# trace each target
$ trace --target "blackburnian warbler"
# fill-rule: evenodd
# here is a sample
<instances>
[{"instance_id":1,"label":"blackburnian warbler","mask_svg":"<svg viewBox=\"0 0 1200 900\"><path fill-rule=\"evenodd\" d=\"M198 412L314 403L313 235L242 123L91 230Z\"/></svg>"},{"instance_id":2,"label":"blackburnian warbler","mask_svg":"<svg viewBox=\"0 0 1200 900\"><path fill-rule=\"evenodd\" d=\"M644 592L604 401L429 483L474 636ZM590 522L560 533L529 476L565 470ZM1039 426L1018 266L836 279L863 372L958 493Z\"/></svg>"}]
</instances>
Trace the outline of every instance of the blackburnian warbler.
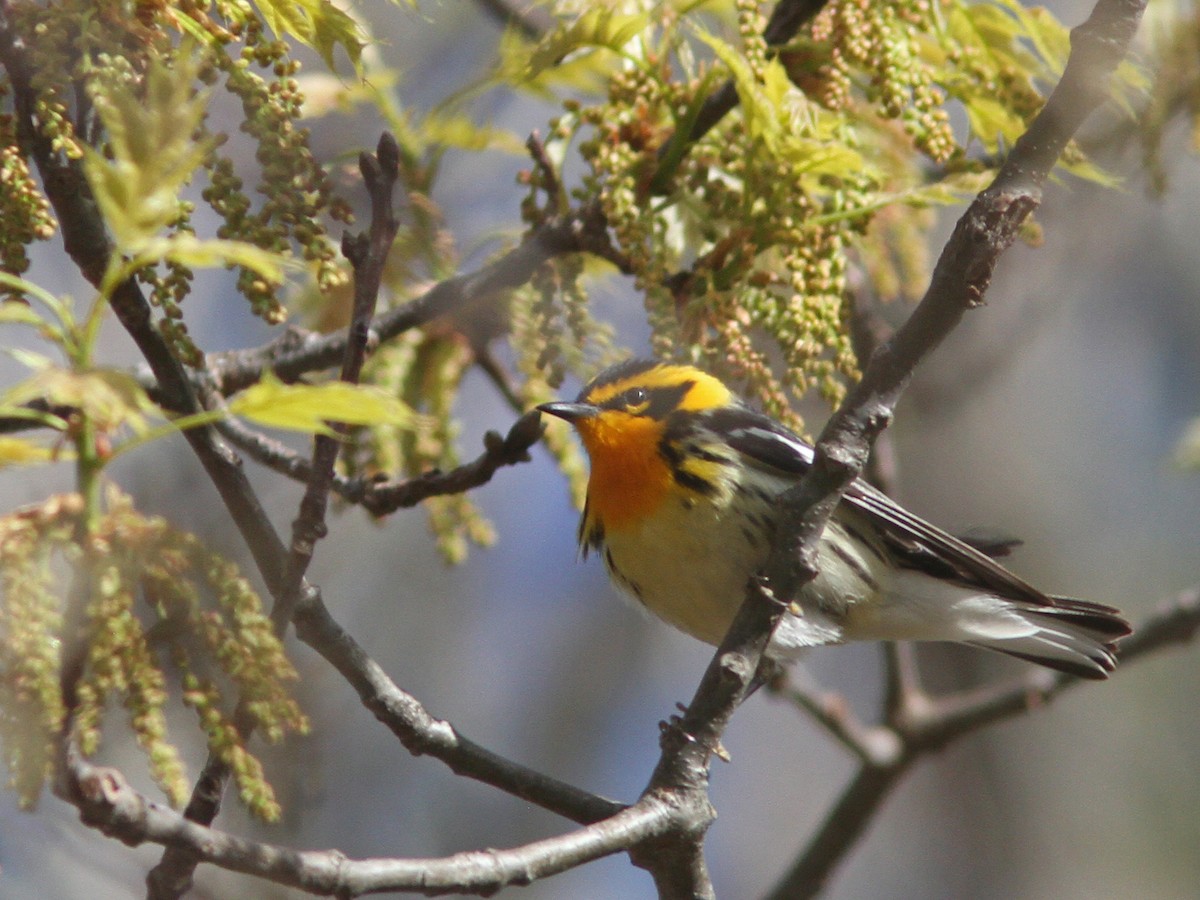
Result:
<instances>
[{"instance_id":1,"label":"blackburnian warbler","mask_svg":"<svg viewBox=\"0 0 1200 900\"><path fill-rule=\"evenodd\" d=\"M748 579L766 562L777 516L777 498L800 479L812 462L813 449L786 427L746 406L719 380L691 366L634 359L607 369L585 386L575 402L544 403L537 409L570 422L579 433L592 465L579 535L582 552L599 551L614 582L668 623L710 644L720 643L743 599ZM1009 544L957 538L912 514L864 481L856 480L845 494L819 544L819 575L802 588L773 635L768 654L785 662L807 647L856 640L929 640L962 642L995 650L1077 676L1102 680L1115 666L1113 642L1131 631L1113 607L1045 595L994 561Z\"/></svg>"}]
</instances>

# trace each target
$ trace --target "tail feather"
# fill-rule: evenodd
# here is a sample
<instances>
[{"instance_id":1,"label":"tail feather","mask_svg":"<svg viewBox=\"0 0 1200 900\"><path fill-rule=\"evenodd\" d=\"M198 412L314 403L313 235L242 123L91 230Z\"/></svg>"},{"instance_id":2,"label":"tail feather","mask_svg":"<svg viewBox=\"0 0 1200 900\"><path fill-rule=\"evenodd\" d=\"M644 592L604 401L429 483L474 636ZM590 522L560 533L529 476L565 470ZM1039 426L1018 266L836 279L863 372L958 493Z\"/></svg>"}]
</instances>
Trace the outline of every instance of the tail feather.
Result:
<instances>
[{"instance_id":1,"label":"tail feather","mask_svg":"<svg viewBox=\"0 0 1200 900\"><path fill-rule=\"evenodd\" d=\"M1132 631L1115 608L1074 599L1050 597L1028 587L1020 596L996 593L946 578L936 578L912 569L887 570L880 578L880 602L853 604L841 621L844 640L917 640L961 642L989 649L1083 678L1104 679L1116 667L1115 641Z\"/></svg>"},{"instance_id":2,"label":"tail feather","mask_svg":"<svg viewBox=\"0 0 1200 900\"><path fill-rule=\"evenodd\" d=\"M1053 606L1035 606L1014 603L1014 607L1036 630L1029 635L1001 640L977 640L970 643L1079 677L1096 680L1103 680L1116 668L1115 640L1130 633L1131 629L1127 622L1111 607L1065 598L1054 598Z\"/></svg>"},{"instance_id":3,"label":"tail feather","mask_svg":"<svg viewBox=\"0 0 1200 900\"><path fill-rule=\"evenodd\" d=\"M1032 649L1028 652L1024 652L1012 646L989 645L976 642L969 642L974 646L999 652L1012 657L1081 678L1092 680L1104 680L1115 669L1116 661L1111 650L1103 650L1091 656L1081 657L1076 653L1060 650L1061 655L1051 655L1054 651L1048 644L1031 642Z\"/></svg>"},{"instance_id":4,"label":"tail feather","mask_svg":"<svg viewBox=\"0 0 1200 900\"><path fill-rule=\"evenodd\" d=\"M1064 620L1094 635L1112 640L1129 635L1132 630L1128 622L1123 619L1117 609L1109 606L1058 596L1051 598L1055 605L1046 607L1033 607L1028 610L1031 614Z\"/></svg>"}]
</instances>

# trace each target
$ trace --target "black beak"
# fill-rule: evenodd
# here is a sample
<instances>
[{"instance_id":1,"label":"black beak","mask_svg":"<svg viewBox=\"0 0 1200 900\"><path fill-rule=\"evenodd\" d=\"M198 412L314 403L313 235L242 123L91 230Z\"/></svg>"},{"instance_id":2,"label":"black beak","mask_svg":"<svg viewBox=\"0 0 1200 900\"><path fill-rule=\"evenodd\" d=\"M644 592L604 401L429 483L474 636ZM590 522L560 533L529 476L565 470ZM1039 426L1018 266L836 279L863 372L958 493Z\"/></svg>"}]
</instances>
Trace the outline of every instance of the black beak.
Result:
<instances>
[{"instance_id":1,"label":"black beak","mask_svg":"<svg viewBox=\"0 0 1200 900\"><path fill-rule=\"evenodd\" d=\"M536 408L539 412L552 415L571 422L596 416L601 411L598 407L585 403L563 402L553 402L540 405Z\"/></svg>"}]
</instances>

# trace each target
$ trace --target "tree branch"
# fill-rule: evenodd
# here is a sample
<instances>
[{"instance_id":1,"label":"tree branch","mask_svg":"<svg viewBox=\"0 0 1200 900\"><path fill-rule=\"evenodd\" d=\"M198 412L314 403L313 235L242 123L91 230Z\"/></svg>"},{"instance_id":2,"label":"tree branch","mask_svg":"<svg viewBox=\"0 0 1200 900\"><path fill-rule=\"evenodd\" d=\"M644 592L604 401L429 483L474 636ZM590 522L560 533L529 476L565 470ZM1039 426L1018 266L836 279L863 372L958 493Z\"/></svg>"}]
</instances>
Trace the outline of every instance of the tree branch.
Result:
<instances>
[{"instance_id":1,"label":"tree branch","mask_svg":"<svg viewBox=\"0 0 1200 900\"><path fill-rule=\"evenodd\" d=\"M633 864L649 870L663 898L716 898L701 850L704 836L715 815L707 794L709 768L713 754L726 757L720 740L734 712L756 684L755 678L774 627L786 612L783 604L778 603L760 578L749 579L746 596L730 628L714 654L689 705L681 715L662 725L660 744L663 752L642 797L659 799L674 811L670 827L658 837L630 850Z\"/></svg>"},{"instance_id":2,"label":"tree branch","mask_svg":"<svg viewBox=\"0 0 1200 900\"><path fill-rule=\"evenodd\" d=\"M847 487L863 470L873 441L890 421L896 404L917 365L956 327L965 312L981 303L1000 255L1011 245L1022 222L1040 202L1042 184L1079 125L1106 97L1109 78L1127 51L1145 4L1136 0L1099 0L1089 19L1072 31L1072 51L1062 78L1025 134L1019 139L992 184L973 201L959 221L935 267L927 293L905 324L872 355L862 378L828 422L816 445L813 464L801 483L784 495L782 518L765 571L773 590L782 598L791 597L817 573L817 547L825 525ZM911 756L903 754L893 767L864 766L803 856L774 892L776 898L812 896L856 840Z\"/></svg>"},{"instance_id":3,"label":"tree branch","mask_svg":"<svg viewBox=\"0 0 1200 900\"><path fill-rule=\"evenodd\" d=\"M340 381L357 384L367 355L372 322L387 259L398 229L393 207L393 196L399 173L399 149L393 136L385 132L378 142L376 155L361 153L359 164L370 198L372 214L368 233L352 236L347 233L342 242L343 253L351 263L354 273L354 289L351 319L345 339ZM343 423L333 423L334 434L318 434L314 437L308 484L293 526L292 537L280 598L271 614L277 631L285 631L301 592L304 578L313 556L316 542L328 533L325 520L335 464L347 429Z\"/></svg>"},{"instance_id":4,"label":"tree branch","mask_svg":"<svg viewBox=\"0 0 1200 900\"><path fill-rule=\"evenodd\" d=\"M900 749L893 760L885 764L864 764L828 815L814 838L768 897L773 900L813 897L821 891L837 866L861 836L895 784L921 758L941 750L954 741L987 726L1043 707L1065 690L1084 683L1083 679L1043 669L1032 669L1016 682L938 698L927 698L887 720L881 728L891 731ZM1121 668L1173 646L1190 643L1200 631L1200 587L1193 587L1138 625L1132 635L1122 640L1120 647Z\"/></svg>"},{"instance_id":5,"label":"tree branch","mask_svg":"<svg viewBox=\"0 0 1200 900\"><path fill-rule=\"evenodd\" d=\"M513 795L580 823L589 824L614 815L627 807L622 804L581 790L507 760L461 736L449 723L435 718L411 695L401 690L330 615L317 593L301 599L295 618L296 634L335 667L358 693L363 704L415 755L429 755L443 762L454 772L492 785Z\"/></svg>"},{"instance_id":6,"label":"tree branch","mask_svg":"<svg viewBox=\"0 0 1200 900\"><path fill-rule=\"evenodd\" d=\"M341 380L356 384L368 351L370 328L386 260L398 227L393 211L393 194L398 175L399 150L393 137L385 133L379 140L375 157L365 153L360 156L360 168L370 196L372 215L368 233L343 239L343 252L351 262L355 276L353 308L342 360ZM271 617L277 635L284 636L304 586L304 579L318 540L326 534L325 518L334 468L342 443L337 436L319 434L314 437L308 482L292 531L290 550L283 561L281 583L276 592ZM147 877L148 894L152 900L171 900L190 888L199 857L187 849L169 848ZM211 751L198 779L185 813L190 820L207 825L219 814L221 795L231 773L228 763ZM246 701L240 698L231 720L243 740L247 740L255 726ZM333 422L334 431L343 432L346 426Z\"/></svg>"},{"instance_id":7,"label":"tree branch","mask_svg":"<svg viewBox=\"0 0 1200 900\"><path fill-rule=\"evenodd\" d=\"M548 259L568 253L587 252L608 260L625 272L630 268L608 240L606 219L597 205L590 205L551 220L529 232L517 247L476 271L444 280L404 306L378 316L373 333L383 342L449 314L523 284ZM219 390L226 396L258 381L268 368L285 381L294 381L305 373L333 366L343 357L347 335L345 329L322 337L293 329L264 347L207 355L205 364Z\"/></svg>"},{"instance_id":8,"label":"tree branch","mask_svg":"<svg viewBox=\"0 0 1200 900\"><path fill-rule=\"evenodd\" d=\"M347 501L361 505L374 515L381 516L413 506L430 497L461 493L484 484L501 468L529 461L529 451L542 434L540 416L528 412L515 422L505 437L492 430L484 434L484 453L472 461L447 472L432 470L402 481L376 481L359 477L346 477L333 472L329 488ZM308 481L311 471L310 461L281 443L250 429L235 419L225 419L215 426L229 441L255 460L280 474L298 481Z\"/></svg>"},{"instance_id":9,"label":"tree branch","mask_svg":"<svg viewBox=\"0 0 1200 900\"><path fill-rule=\"evenodd\" d=\"M506 850L469 851L442 858L400 858L348 859L337 850L303 851L243 839L193 821L168 808L151 801L132 788L119 770L91 765L75 755L71 770L73 797L83 822L133 847L146 842L157 843L202 861L319 895L350 897L387 891L407 891L433 896L451 893L489 895L509 885L525 885L627 848L659 832L669 819L669 809L649 798L604 820L569 833Z\"/></svg>"},{"instance_id":10,"label":"tree branch","mask_svg":"<svg viewBox=\"0 0 1200 900\"><path fill-rule=\"evenodd\" d=\"M1109 77L1125 54L1145 4L1136 0L1101 0L1088 21L1072 30L1072 51L1063 76L1040 113L1018 141L992 184L970 204L948 241L936 265L926 295L903 326L872 355L864 375L826 425L816 445L814 462L803 481L786 496L781 531L766 570L774 590L781 596L793 596L798 587L816 574L816 548L823 527L849 483L863 471L873 439L890 423L895 405L917 366L954 329L967 311L981 304L1000 256L1014 241L1021 224L1041 201L1041 186L1062 151L1086 116L1105 99Z\"/></svg>"}]
</instances>

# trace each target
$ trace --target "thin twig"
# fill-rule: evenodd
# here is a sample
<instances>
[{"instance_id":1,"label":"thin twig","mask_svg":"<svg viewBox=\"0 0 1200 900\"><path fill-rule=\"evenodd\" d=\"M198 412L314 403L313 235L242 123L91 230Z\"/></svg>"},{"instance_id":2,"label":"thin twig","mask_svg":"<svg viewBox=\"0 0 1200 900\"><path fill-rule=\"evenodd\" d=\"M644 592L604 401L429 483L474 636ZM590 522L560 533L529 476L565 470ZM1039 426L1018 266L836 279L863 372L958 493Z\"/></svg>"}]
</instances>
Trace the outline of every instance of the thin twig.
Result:
<instances>
[{"instance_id":1,"label":"thin twig","mask_svg":"<svg viewBox=\"0 0 1200 900\"><path fill-rule=\"evenodd\" d=\"M889 727L869 725L857 716L844 695L823 689L809 678L803 676L803 670L794 665L779 682L771 685L770 692L806 711L832 736L865 764L880 766L890 764L899 753L900 745L895 733Z\"/></svg>"},{"instance_id":2,"label":"thin twig","mask_svg":"<svg viewBox=\"0 0 1200 900\"><path fill-rule=\"evenodd\" d=\"M882 701L882 718L885 723L893 724L910 709L919 708L924 701L925 695L921 682L917 660L917 645L910 642L886 641L881 646L884 657L885 686Z\"/></svg>"},{"instance_id":3,"label":"thin twig","mask_svg":"<svg viewBox=\"0 0 1200 900\"><path fill-rule=\"evenodd\" d=\"M393 197L399 174L399 149L394 137L385 132L379 141L375 155L360 154L360 167L370 199L372 214L368 233L344 237L342 248L354 271L354 293L351 320L347 330L340 381L356 385L367 355L372 323L387 259L398 229L393 206ZM315 543L327 534L326 514L335 465L347 427L336 422L331 424L336 434L317 434L314 438L308 485L294 523L280 600L272 611L272 618L278 631L285 630L300 596L303 581L314 554Z\"/></svg>"},{"instance_id":4,"label":"thin twig","mask_svg":"<svg viewBox=\"0 0 1200 900\"><path fill-rule=\"evenodd\" d=\"M627 272L630 264L616 251L608 237L606 220L598 206L590 205L552 219L530 231L518 246L476 271L444 280L403 306L378 316L373 331L383 343L405 332L525 283L549 257L582 251L602 257ZM282 337L262 347L207 355L205 364L219 390L226 396L259 381L264 370L270 370L287 383L305 374L336 365L344 354L347 332L343 330L326 335L314 335L292 329Z\"/></svg>"},{"instance_id":5,"label":"thin twig","mask_svg":"<svg viewBox=\"0 0 1200 900\"><path fill-rule=\"evenodd\" d=\"M531 174L532 181L546 194L546 201L541 214L548 217L557 213L567 205L568 196L553 163L546 150L545 143L535 129L526 141L526 148L529 152L537 174Z\"/></svg>"},{"instance_id":6,"label":"thin twig","mask_svg":"<svg viewBox=\"0 0 1200 900\"><path fill-rule=\"evenodd\" d=\"M434 471L400 482L373 484L364 493L359 502L373 514L382 516L401 508L410 507L432 496L460 493L488 482L499 468L529 461L529 450L542 434L541 417L533 411L519 418L505 437L491 430L484 435L485 452L475 460L447 472Z\"/></svg>"},{"instance_id":7,"label":"thin twig","mask_svg":"<svg viewBox=\"0 0 1200 900\"><path fill-rule=\"evenodd\" d=\"M385 261L398 227L392 208L393 193L398 175L398 148L393 137L385 133L380 140L375 158L364 153L359 163L371 198L372 216L369 234L347 239L342 244L356 275L352 317L344 350L341 380L356 383L368 349L370 325L378 295ZM307 486L293 528L291 541L271 615L276 632L282 636L291 621L292 615L304 587L304 579L317 542L326 532L325 518L335 462L342 443L337 437L321 434L315 436ZM169 847L147 877L149 900L172 900L188 890L200 857L187 848ZM203 826L212 823L220 810L220 799L231 772L229 764L219 755L210 751L184 815ZM253 731L255 722L246 699L240 697L231 721L244 741ZM339 423L334 423L335 430L345 430Z\"/></svg>"},{"instance_id":8,"label":"thin twig","mask_svg":"<svg viewBox=\"0 0 1200 900\"><path fill-rule=\"evenodd\" d=\"M399 481L384 481L332 474L330 488L345 500L360 505L376 516L383 516L402 508L412 507L430 497L461 493L484 484L501 468L529 461L529 452L542 433L540 415L526 414L515 422L505 437L492 430L484 434L484 453L472 461L445 472L434 470ZM307 482L311 476L311 461L280 443L247 427L236 419L225 419L215 426L228 440L256 461L278 473L298 481Z\"/></svg>"},{"instance_id":9,"label":"thin twig","mask_svg":"<svg viewBox=\"0 0 1200 900\"><path fill-rule=\"evenodd\" d=\"M456 773L484 782L581 824L596 822L625 809L624 805L579 789L505 759L465 738L449 723L434 717L413 697L400 689L362 648L329 614L317 593L302 599L295 616L297 636L320 653L358 693L363 704L415 755L428 755L441 761Z\"/></svg>"},{"instance_id":10,"label":"thin twig","mask_svg":"<svg viewBox=\"0 0 1200 900\"><path fill-rule=\"evenodd\" d=\"M524 412L525 403L520 396L507 369L497 360L488 346L475 348L475 363L485 375L508 404L514 411L520 413Z\"/></svg>"}]
</instances>

